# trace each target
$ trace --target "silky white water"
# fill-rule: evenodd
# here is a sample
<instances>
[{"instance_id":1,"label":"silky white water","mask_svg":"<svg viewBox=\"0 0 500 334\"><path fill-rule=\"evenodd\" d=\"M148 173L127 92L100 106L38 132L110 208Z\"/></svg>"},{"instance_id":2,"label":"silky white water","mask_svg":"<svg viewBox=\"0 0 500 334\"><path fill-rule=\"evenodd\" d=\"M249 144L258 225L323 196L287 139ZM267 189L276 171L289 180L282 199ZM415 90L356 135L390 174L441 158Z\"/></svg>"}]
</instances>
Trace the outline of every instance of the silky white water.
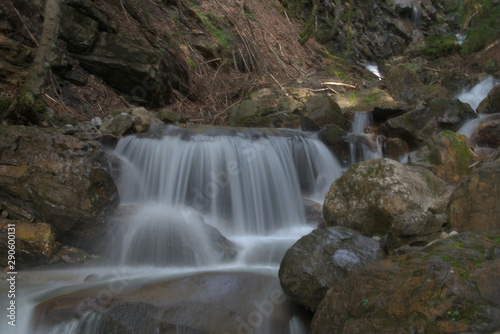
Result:
<instances>
[{"instance_id":1,"label":"silky white water","mask_svg":"<svg viewBox=\"0 0 500 334\"><path fill-rule=\"evenodd\" d=\"M374 159L382 158L382 147L378 137L375 137L368 133L365 133L366 128L371 124L371 112L355 112L353 121L351 127L351 131L348 135L347 138L350 143L350 154L351 164L362 161Z\"/></svg>"},{"instance_id":2,"label":"silky white water","mask_svg":"<svg viewBox=\"0 0 500 334\"><path fill-rule=\"evenodd\" d=\"M275 314L287 314L287 304L270 304L267 293L276 289L278 268L284 253L299 238L308 233L315 227L306 223L304 199L322 202L330 185L341 173L340 165L325 146L316 139L297 131L288 131L217 128L182 129L175 127L167 127L144 134L122 138L112 152L114 176L120 193L122 207L127 213L112 230L114 242L109 243L109 257L103 266L77 269L27 272L20 276L22 297L18 299L24 318L19 320L20 327L12 328L2 325L1 333L103 333L105 329L102 317L110 300L121 297L125 292L159 282L168 282L191 277L195 280L228 275L236 280L267 277L270 283L248 293L252 297L248 300L235 299L226 302L237 310L249 310L248 316L244 313L234 333L251 329L256 333L276 333L276 320L262 307L271 305ZM81 307L102 299L106 302L87 310L50 323L51 313L32 314L33 307L47 312L40 303L57 297L77 295L88 290L88 299L82 298ZM307 327L298 316L292 314L280 333L307 333ZM197 314L194 309L187 319L196 323ZM187 329L188 324L178 323L180 333ZM220 309L217 299L213 299L213 309ZM186 304L186 313L191 308Z\"/></svg>"},{"instance_id":3,"label":"silky white water","mask_svg":"<svg viewBox=\"0 0 500 334\"><path fill-rule=\"evenodd\" d=\"M469 103L472 108L476 111L478 107L482 100L486 97L493 87L500 83L500 81L495 79L491 76L488 76L472 87L465 88L459 93L455 96L462 102L465 103Z\"/></svg>"}]
</instances>

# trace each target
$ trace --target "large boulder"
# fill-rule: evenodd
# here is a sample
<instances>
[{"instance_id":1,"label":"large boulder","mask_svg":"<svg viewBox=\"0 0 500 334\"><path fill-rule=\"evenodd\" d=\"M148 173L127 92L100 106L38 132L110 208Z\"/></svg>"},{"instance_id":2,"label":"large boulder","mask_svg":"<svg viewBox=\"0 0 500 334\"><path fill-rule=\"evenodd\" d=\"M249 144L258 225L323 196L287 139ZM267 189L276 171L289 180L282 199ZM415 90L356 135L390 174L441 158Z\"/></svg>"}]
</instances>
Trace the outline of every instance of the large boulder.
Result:
<instances>
[{"instance_id":1,"label":"large boulder","mask_svg":"<svg viewBox=\"0 0 500 334\"><path fill-rule=\"evenodd\" d=\"M53 227L59 241L79 247L85 245L91 236L99 231L97 227L108 210L118 203L118 195L114 182L107 170L107 160L98 142L84 142L72 136L63 134L63 130L53 129L42 129L19 126L5 126L0 129L0 186L3 190L0 194L0 200L9 207L13 214L38 222L47 222Z\"/></svg>"},{"instance_id":2,"label":"large boulder","mask_svg":"<svg viewBox=\"0 0 500 334\"><path fill-rule=\"evenodd\" d=\"M286 294L294 300L312 310L316 310L328 289L336 284L351 272L359 270L365 266L385 257L378 242L355 231L342 227L330 227L322 230L317 229L297 241L286 253L281 263L279 275L281 285Z\"/></svg>"},{"instance_id":3,"label":"large boulder","mask_svg":"<svg viewBox=\"0 0 500 334\"><path fill-rule=\"evenodd\" d=\"M428 169L442 179L454 185L458 185L472 170L468 167L474 163L476 159L471 150L473 147L472 143L466 136L457 134L450 131L443 131L431 137L420 149L409 155L408 160L411 165L420 166Z\"/></svg>"},{"instance_id":4,"label":"large boulder","mask_svg":"<svg viewBox=\"0 0 500 334\"><path fill-rule=\"evenodd\" d=\"M353 273L330 289L315 314L312 323L312 334L353 333L494 333L500 329L500 291L498 282L500 278L500 249L498 242L500 234L484 235L465 233L437 243L422 250L380 261Z\"/></svg>"},{"instance_id":5,"label":"large boulder","mask_svg":"<svg viewBox=\"0 0 500 334\"><path fill-rule=\"evenodd\" d=\"M459 231L479 231L500 230L500 205L498 205L500 196L500 158L495 161L487 163L470 174L453 192L450 200L449 209L449 217L453 228Z\"/></svg>"},{"instance_id":6,"label":"large boulder","mask_svg":"<svg viewBox=\"0 0 500 334\"><path fill-rule=\"evenodd\" d=\"M324 207L325 222L330 226L340 225L359 231L366 235L380 234L385 235L391 228L395 222L408 216L421 214L430 211L438 213L445 210L444 205L449 193L446 183L427 170L416 167L407 166L390 159L378 159L367 161L353 165L345 174L334 182L325 198ZM413 223L418 224L421 220L417 220Z\"/></svg>"}]
</instances>

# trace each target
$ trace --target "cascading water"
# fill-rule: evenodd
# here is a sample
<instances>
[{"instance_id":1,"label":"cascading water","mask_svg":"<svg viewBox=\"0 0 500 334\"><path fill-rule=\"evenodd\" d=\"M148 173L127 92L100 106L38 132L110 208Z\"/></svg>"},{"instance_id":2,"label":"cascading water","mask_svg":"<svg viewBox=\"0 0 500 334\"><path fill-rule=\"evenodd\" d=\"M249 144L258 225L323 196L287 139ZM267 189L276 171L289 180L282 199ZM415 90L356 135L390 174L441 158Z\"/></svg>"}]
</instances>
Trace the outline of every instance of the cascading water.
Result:
<instances>
[{"instance_id":1,"label":"cascading water","mask_svg":"<svg viewBox=\"0 0 500 334\"><path fill-rule=\"evenodd\" d=\"M351 164L362 161L373 159L382 158L382 149L379 136L374 138L371 134L365 133L365 129L371 124L371 113L367 112L355 112L351 128L351 132L348 134L347 139L350 143L350 152Z\"/></svg>"},{"instance_id":2,"label":"cascading water","mask_svg":"<svg viewBox=\"0 0 500 334\"><path fill-rule=\"evenodd\" d=\"M470 104L473 109L477 112L477 109L482 100L486 98L488 94L494 87L500 83L500 80L495 80L492 76L488 76L472 87L465 88L459 93L456 96L461 102ZM463 134L471 138L474 132L481 123L486 116L487 115L478 114L478 118L472 119L464 123L457 132L459 134Z\"/></svg>"},{"instance_id":3,"label":"cascading water","mask_svg":"<svg viewBox=\"0 0 500 334\"><path fill-rule=\"evenodd\" d=\"M117 243L111 243L111 262L105 266L64 271L33 272L23 280L40 292L22 300L35 308L31 325L23 332L38 333L120 333L126 328L132 332L157 332L168 327L168 333L194 333L203 332L232 333L307 333L307 326L286 300L277 280L278 268L285 251L300 237L315 228L306 224L304 199L322 201L330 185L341 173L340 165L325 146L317 140L297 131L208 128L180 129L176 127L168 127L140 135L131 136L121 139L113 153L116 157L113 167L124 210L128 212L112 230ZM2 333L8 333L10 328L1 328ZM50 283L37 281L41 276Z\"/></svg>"}]
</instances>

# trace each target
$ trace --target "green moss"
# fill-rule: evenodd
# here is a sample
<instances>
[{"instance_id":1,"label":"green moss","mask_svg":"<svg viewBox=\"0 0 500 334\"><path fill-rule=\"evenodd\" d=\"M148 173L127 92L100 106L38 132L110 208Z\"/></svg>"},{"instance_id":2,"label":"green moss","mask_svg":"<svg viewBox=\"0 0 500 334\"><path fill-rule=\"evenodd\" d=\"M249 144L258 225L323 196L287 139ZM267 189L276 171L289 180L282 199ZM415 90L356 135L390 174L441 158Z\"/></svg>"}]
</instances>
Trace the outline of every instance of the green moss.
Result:
<instances>
[{"instance_id":1,"label":"green moss","mask_svg":"<svg viewBox=\"0 0 500 334\"><path fill-rule=\"evenodd\" d=\"M458 172L460 176L469 175L470 171L469 167L472 162L474 158L471 153L469 148L465 142L460 139L456 133L449 131L443 131L443 135L447 138L450 144L455 150L455 158L458 163L458 168L457 172Z\"/></svg>"},{"instance_id":2,"label":"green moss","mask_svg":"<svg viewBox=\"0 0 500 334\"><path fill-rule=\"evenodd\" d=\"M454 35L439 36L431 35L425 39L425 46L421 49L422 54L428 58L434 59L442 57L447 56L456 52L459 50L458 44Z\"/></svg>"}]
</instances>

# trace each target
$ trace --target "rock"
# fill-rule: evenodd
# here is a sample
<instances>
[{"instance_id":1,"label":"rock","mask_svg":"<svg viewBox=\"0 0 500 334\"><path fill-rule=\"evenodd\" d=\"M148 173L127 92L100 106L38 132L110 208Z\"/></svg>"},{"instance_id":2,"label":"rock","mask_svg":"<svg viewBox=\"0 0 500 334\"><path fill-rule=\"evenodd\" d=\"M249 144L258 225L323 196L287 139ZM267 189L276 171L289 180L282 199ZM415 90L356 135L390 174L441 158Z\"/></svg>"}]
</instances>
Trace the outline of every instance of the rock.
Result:
<instances>
[{"instance_id":1,"label":"rock","mask_svg":"<svg viewBox=\"0 0 500 334\"><path fill-rule=\"evenodd\" d=\"M372 111L372 115L374 122L378 123L382 123L388 120L388 119L401 116L407 112L410 111L407 106L385 107L376 106Z\"/></svg>"},{"instance_id":2,"label":"rock","mask_svg":"<svg viewBox=\"0 0 500 334\"><path fill-rule=\"evenodd\" d=\"M500 85L497 85L489 92L487 96L478 106L476 111L479 113L493 114L494 113L500 113Z\"/></svg>"},{"instance_id":3,"label":"rock","mask_svg":"<svg viewBox=\"0 0 500 334\"><path fill-rule=\"evenodd\" d=\"M25 77L26 77L31 63L34 56L33 50L14 40L8 38L2 34L0 34L0 79L5 82L12 85L18 85L24 82Z\"/></svg>"},{"instance_id":4,"label":"rock","mask_svg":"<svg viewBox=\"0 0 500 334\"><path fill-rule=\"evenodd\" d=\"M361 111L371 111L377 109L377 116L385 115L379 118L397 115L404 113L400 108L404 108L404 104L395 100L384 91L378 88L373 88L369 89L363 89L353 92L351 92L336 94L332 97L339 106L343 113Z\"/></svg>"},{"instance_id":5,"label":"rock","mask_svg":"<svg viewBox=\"0 0 500 334\"><path fill-rule=\"evenodd\" d=\"M104 121L101 126L100 131L105 134L110 134L115 136L119 138L131 132L132 132L134 122L134 118L130 114L122 113L122 114Z\"/></svg>"},{"instance_id":6,"label":"rock","mask_svg":"<svg viewBox=\"0 0 500 334\"><path fill-rule=\"evenodd\" d=\"M384 145L385 152L387 157L395 160L399 160L401 157L410 152L408 144L403 140L399 138L388 138L385 143Z\"/></svg>"},{"instance_id":7,"label":"rock","mask_svg":"<svg viewBox=\"0 0 500 334\"><path fill-rule=\"evenodd\" d=\"M455 98L434 98L427 101L428 106L432 112L437 117L437 121L441 129L446 129L454 131L458 130L461 125L467 120L478 117L476 113L468 103L463 103L459 100Z\"/></svg>"},{"instance_id":8,"label":"rock","mask_svg":"<svg viewBox=\"0 0 500 334\"><path fill-rule=\"evenodd\" d=\"M386 245L387 253L392 254L398 251L399 248L403 246L416 247L423 246L432 241L440 237L441 234L447 226L448 220L448 215L444 214L440 214L436 215L430 212L423 214L416 213L404 214L397 217L393 223L388 233Z\"/></svg>"},{"instance_id":9,"label":"rock","mask_svg":"<svg viewBox=\"0 0 500 334\"><path fill-rule=\"evenodd\" d=\"M107 83L119 91L129 95L134 102L151 105L152 107L163 106L168 102L171 96L171 89L180 89L189 76L186 67L176 62L173 57L169 58L160 54L153 49L135 45L125 41L112 34L100 32L91 53L87 55L79 54L73 55L84 69L105 79Z\"/></svg>"},{"instance_id":10,"label":"rock","mask_svg":"<svg viewBox=\"0 0 500 334\"><path fill-rule=\"evenodd\" d=\"M278 280L274 276L248 272L215 272L211 272L154 281L143 279L139 282L124 280L115 280L111 287L109 281L104 283L93 283L93 287L55 297L40 303L34 312L33 323L36 328L72 322L78 319L83 323L89 323L89 319L93 319L104 332L109 333L117 332L124 333L153 333L158 332L171 333L182 332L195 334L210 333L283 333L285 327L288 331L290 318L295 314L290 301L280 288ZM250 287L252 292L251 297L248 293Z\"/></svg>"},{"instance_id":11,"label":"rock","mask_svg":"<svg viewBox=\"0 0 500 334\"><path fill-rule=\"evenodd\" d=\"M324 209L325 220L328 226L339 225L354 229L366 235L378 234L382 235L386 234L397 220L409 214L423 214L439 205L449 195L446 183L427 170L415 167L407 166L390 159L379 159L367 161L353 165L345 174L334 182L325 198Z\"/></svg>"},{"instance_id":12,"label":"rock","mask_svg":"<svg viewBox=\"0 0 500 334\"><path fill-rule=\"evenodd\" d=\"M499 248L495 241L500 235L481 235L470 233L465 233L436 243L422 250L376 262L350 275L330 289L315 314L312 323L312 333L450 333L493 333L500 330L500 310L498 281L500 264L499 259L488 259L485 249Z\"/></svg>"},{"instance_id":13,"label":"rock","mask_svg":"<svg viewBox=\"0 0 500 334\"><path fill-rule=\"evenodd\" d=\"M46 223L35 223L28 221L16 220L0 219L0 225L2 229L7 230L9 226L15 225L15 232L16 240L20 240L31 243L37 247L46 259L50 259L56 246L56 239L55 234L51 226Z\"/></svg>"},{"instance_id":14,"label":"rock","mask_svg":"<svg viewBox=\"0 0 500 334\"><path fill-rule=\"evenodd\" d=\"M296 128L300 127L300 117L297 115L291 114L284 111L282 112L276 110L276 107L270 106L265 106L259 101L249 99L241 102L232 108L229 119L229 124L232 126L257 127L284 128Z\"/></svg>"},{"instance_id":15,"label":"rock","mask_svg":"<svg viewBox=\"0 0 500 334\"><path fill-rule=\"evenodd\" d=\"M166 124L175 123L186 123L186 120L176 113L168 109L163 108L165 109L161 109L158 113L158 119L161 121Z\"/></svg>"},{"instance_id":16,"label":"rock","mask_svg":"<svg viewBox=\"0 0 500 334\"><path fill-rule=\"evenodd\" d=\"M450 131L443 131L430 138L420 149L409 156L408 160L411 165L420 166L432 171L435 175L448 182L454 185L458 185L472 170L468 167L475 162L476 158L472 153L471 149L473 148L472 142L464 135L459 135Z\"/></svg>"},{"instance_id":17,"label":"rock","mask_svg":"<svg viewBox=\"0 0 500 334\"><path fill-rule=\"evenodd\" d=\"M31 215L35 222L48 222L53 227L59 241L76 246L83 246L97 231L96 226L101 222L106 211L118 203L118 196L115 184L107 171L107 161L98 142L84 142L72 136L62 134L62 130L17 126L2 126L0 130L0 186L4 190L0 195L0 201Z\"/></svg>"},{"instance_id":18,"label":"rock","mask_svg":"<svg viewBox=\"0 0 500 334\"><path fill-rule=\"evenodd\" d=\"M326 94L319 94L312 97L307 101L306 105L306 109L305 116L309 117L313 121L320 127L322 127L328 124L334 124L347 131L350 127L350 121L342 115L342 112L338 104L331 98Z\"/></svg>"},{"instance_id":19,"label":"rock","mask_svg":"<svg viewBox=\"0 0 500 334\"><path fill-rule=\"evenodd\" d=\"M500 147L500 114L494 114L486 117L482 119L477 127L474 131L471 136L471 140L478 146L483 147L496 148Z\"/></svg>"},{"instance_id":20,"label":"rock","mask_svg":"<svg viewBox=\"0 0 500 334\"><path fill-rule=\"evenodd\" d=\"M133 116L133 128L134 132L140 133L145 132L150 129L151 123L151 119L153 116L153 114L144 108L135 108L131 113L132 118Z\"/></svg>"},{"instance_id":21,"label":"rock","mask_svg":"<svg viewBox=\"0 0 500 334\"><path fill-rule=\"evenodd\" d=\"M86 263L85 262L92 257L89 254L82 250L74 247L64 246L63 245L59 251L58 251L56 255L63 261L67 264L73 265Z\"/></svg>"},{"instance_id":22,"label":"rock","mask_svg":"<svg viewBox=\"0 0 500 334\"><path fill-rule=\"evenodd\" d=\"M304 131L318 131L322 129L313 121L313 120L308 117L304 116L300 116L300 120L301 130Z\"/></svg>"},{"instance_id":23,"label":"rock","mask_svg":"<svg viewBox=\"0 0 500 334\"><path fill-rule=\"evenodd\" d=\"M118 31L118 24L112 20L109 14L105 11L100 9L95 3L90 0L68 0L64 2L69 6L76 8L82 13L91 18L95 21L99 23L99 30L116 34Z\"/></svg>"},{"instance_id":24,"label":"rock","mask_svg":"<svg viewBox=\"0 0 500 334\"><path fill-rule=\"evenodd\" d=\"M413 105L419 105L424 101L433 98L449 98L452 94L444 87L437 85L424 85L424 83L417 78L416 74L409 69L402 65L398 65L390 68L386 76L386 84L390 94L395 97Z\"/></svg>"},{"instance_id":25,"label":"rock","mask_svg":"<svg viewBox=\"0 0 500 334\"><path fill-rule=\"evenodd\" d=\"M357 271L369 264L384 257L383 252L380 247L379 243L352 230L342 227L330 227L323 230L317 229L297 241L286 253L281 263L279 275L281 285L286 294L295 301L314 311L318 306L328 289L346 277L348 273Z\"/></svg>"},{"instance_id":26,"label":"rock","mask_svg":"<svg viewBox=\"0 0 500 334\"><path fill-rule=\"evenodd\" d=\"M338 126L334 124L328 124L320 131L319 136L322 142L338 157L340 161L344 162L344 164L348 164L350 157L350 153L349 142L345 139L347 135L347 132L343 130Z\"/></svg>"},{"instance_id":27,"label":"rock","mask_svg":"<svg viewBox=\"0 0 500 334\"><path fill-rule=\"evenodd\" d=\"M46 263L50 262L37 245L31 242L25 241L20 239L16 239L15 244L15 258L16 262L15 269L23 269L38 265L48 264ZM8 231L0 227L0 267L7 267L9 265L8 260L8 252L10 249L8 241Z\"/></svg>"},{"instance_id":28,"label":"rock","mask_svg":"<svg viewBox=\"0 0 500 334\"><path fill-rule=\"evenodd\" d=\"M495 160L497 161L487 163L470 174L453 192L450 200L449 209L449 216L452 227L459 231L488 231L500 229L500 207L497 202L500 197L500 159Z\"/></svg>"},{"instance_id":29,"label":"rock","mask_svg":"<svg viewBox=\"0 0 500 334\"><path fill-rule=\"evenodd\" d=\"M66 42L68 51L82 53L89 53L91 50L96 40L99 29L99 23L83 13L77 8L64 4L61 7L60 32L60 37Z\"/></svg>"}]
</instances>

